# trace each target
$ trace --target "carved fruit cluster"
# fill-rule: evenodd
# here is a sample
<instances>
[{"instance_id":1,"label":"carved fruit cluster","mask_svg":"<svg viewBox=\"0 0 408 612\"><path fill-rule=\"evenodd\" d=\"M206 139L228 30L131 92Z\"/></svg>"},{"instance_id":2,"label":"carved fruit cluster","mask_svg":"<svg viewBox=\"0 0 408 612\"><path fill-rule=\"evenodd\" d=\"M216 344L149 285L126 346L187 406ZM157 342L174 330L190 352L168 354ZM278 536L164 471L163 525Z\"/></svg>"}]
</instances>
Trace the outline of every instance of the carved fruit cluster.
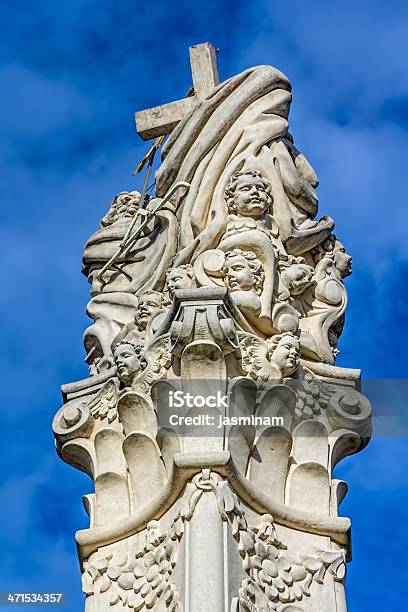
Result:
<instances>
[{"instance_id":1,"label":"carved fruit cluster","mask_svg":"<svg viewBox=\"0 0 408 612\"><path fill-rule=\"evenodd\" d=\"M168 531L162 531L157 521L150 521L147 527L147 532L143 548L135 554L127 553L121 556L117 554L109 554L104 557L84 564L84 573L82 579L83 590L88 596L97 593L109 592L109 602L112 607L120 601L131 610L138 611L154 608L158 600L162 595L168 609L174 612L181 612L181 606L180 599L175 586L170 579L176 563L178 545L184 531L183 519L178 512Z\"/></svg>"},{"instance_id":2,"label":"carved fruit cluster","mask_svg":"<svg viewBox=\"0 0 408 612\"><path fill-rule=\"evenodd\" d=\"M248 526L244 513L237 498L224 483L220 482L217 487L218 505L223 516L230 523L233 537L238 542L238 548L247 577L242 581L236 609L243 612L256 612L260 609L275 611L280 609L281 605L301 600L306 596L310 596L310 587L313 581L322 584L328 570L337 582L345 577L345 559L343 550L319 551L316 556L304 555L298 560L285 551L287 547L278 539L272 515L266 514L261 516L259 524L252 526Z\"/></svg>"},{"instance_id":3,"label":"carved fruit cluster","mask_svg":"<svg viewBox=\"0 0 408 612\"><path fill-rule=\"evenodd\" d=\"M323 385L316 382L315 377L306 374L305 380L301 382L296 380L296 399L295 414L300 418L311 418L322 414L326 408L329 396L328 391L325 391Z\"/></svg>"}]
</instances>

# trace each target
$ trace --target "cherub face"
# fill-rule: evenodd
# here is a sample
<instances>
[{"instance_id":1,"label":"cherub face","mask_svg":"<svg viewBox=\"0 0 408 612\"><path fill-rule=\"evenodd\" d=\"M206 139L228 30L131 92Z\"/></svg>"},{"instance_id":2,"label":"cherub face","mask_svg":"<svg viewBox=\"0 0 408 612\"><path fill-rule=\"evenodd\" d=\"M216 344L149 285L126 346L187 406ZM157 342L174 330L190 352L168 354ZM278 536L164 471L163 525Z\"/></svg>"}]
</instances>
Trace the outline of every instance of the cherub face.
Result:
<instances>
[{"instance_id":1,"label":"cherub face","mask_svg":"<svg viewBox=\"0 0 408 612\"><path fill-rule=\"evenodd\" d=\"M225 260L224 269L226 276L226 285L233 291L241 290L246 291L252 290L254 285L253 277L253 273L247 260L243 255L234 255L229 257Z\"/></svg>"},{"instance_id":2,"label":"cherub face","mask_svg":"<svg viewBox=\"0 0 408 612\"><path fill-rule=\"evenodd\" d=\"M245 217L260 218L268 208L270 203L270 197L266 191L262 178L258 176L252 176L248 174L244 174L238 178L233 200L236 210L236 214Z\"/></svg>"},{"instance_id":3,"label":"cherub face","mask_svg":"<svg viewBox=\"0 0 408 612\"><path fill-rule=\"evenodd\" d=\"M141 370L141 365L139 357L134 347L130 344L123 343L117 347L114 352L114 360L116 365L119 378L124 385L129 386L132 382L137 373Z\"/></svg>"},{"instance_id":4,"label":"cherub face","mask_svg":"<svg viewBox=\"0 0 408 612\"><path fill-rule=\"evenodd\" d=\"M167 284L169 292L172 297L176 289L182 289L191 288L193 284L192 279L187 270L179 267L180 268L172 268L167 275Z\"/></svg>"},{"instance_id":5,"label":"cherub face","mask_svg":"<svg viewBox=\"0 0 408 612\"><path fill-rule=\"evenodd\" d=\"M277 365L283 376L287 376L295 370L299 364L299 340L295 337L288 335L284 335L280 340L277 346L270 357L276 365Z\"/></svg>"},{"instance_id":6,"label":"cherub face","mask_svg":"<svg viewBox=\"0 0 408 612\"><path fill-rule=\"evenodd\" d=\"M336 240L334 250L334 254L335 264L337 269L340 273L342 278L344 278L350 275L352 271L352 258L346 251L344 245L340 241Z\"/></svg>"},{"instance_id":7,"label":"cherub face","mask_svg":"<svg viewBox=\"0 0 408 612\"><path fill-rule=\"evenodd\" d=\"M153 293L147 293L141 296L140 296L135 318L139 329L141 330L145 330L151 318L158 314L162 311L162 301L161 296Z\"/></svg>"},{"instance_id":8,"label":"cherub face","mask_svg":"<svg viewBox=\"0 0 408 612\"><path fill-rule=\"evenodd\" d=\"M282 276L290 291L291 295L299 295L311 284L314 270L313 268L305 263L294 263L286 269L284 269Z\"/></svg>"}]
</instances>

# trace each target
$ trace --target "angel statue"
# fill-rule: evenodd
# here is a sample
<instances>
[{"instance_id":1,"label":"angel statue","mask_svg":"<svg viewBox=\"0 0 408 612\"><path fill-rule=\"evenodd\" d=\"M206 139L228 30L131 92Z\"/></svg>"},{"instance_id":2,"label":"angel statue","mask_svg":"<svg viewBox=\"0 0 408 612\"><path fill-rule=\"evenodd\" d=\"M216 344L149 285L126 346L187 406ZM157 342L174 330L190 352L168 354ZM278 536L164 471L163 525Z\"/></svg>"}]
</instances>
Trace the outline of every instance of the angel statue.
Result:
<instances>
[{"instance_id":1,"label":"angel statue","mask_svg":"<svg viewBox=\"0 0 408 612\"><path fill-rule=\"evenodd\" d=\"M144 345L141 343L135 343L128 340L124 340L115 345L113 356L117 371L118 377L121 383L122 387L131 387L135 378L139 373L147 368L147 361L144 355Z\"/></svg>"},{"instance_id":2,"label":"angel statue","mask_svg":"<svg viewBox=\"0 0 408 612\"><path fill-rule=\"evenodd\" d=\"M117 417L117 404L120 396L131 388L134 380L137 376L147 368L147 361L144 354L144 347L142 343L135 343L130 341L124 340L116 344L113 351L113 363L116 368L116 376L110 379L104 384L100 390L89 402L90 412L95 419L107 419L109 423L115 421Z\"/></svg>"},{"instance_id":3,"label":"angel statue","mask_svg":"<svg viewBox=\"0 0 408 612\"><path fill-rule=\"evenodd\" d=\"M302 315L300 321L302 352L309 358L333 365L338 351L338 340L343 328L347 303L347 292L342 280L351 274L352 257L346 252L343 244L337 240L336 236L332 235L313 251L316 264L313 277L313 285L302 295L296 301L297 308Z\"/></svg>"},{"instance_id":4,"label":"angel statue","mask_svg":"<svg viewBox=\"0 0 408 612\"><path fill-rule=\"evenodd\" d=\"M174 294L177 289L188 289L196 287L194 272L193 268L191 264L183 264L176 267L171 268L166 274L166 282L169 295L171 299L174 297Z\"/></svg>"},{"instance_id":5,"label":"angel statue","mask_svg":"<svg viewBox=\"0 0 408 612\"><path fill-rule=\"evenodd\" d=\"M144 395L149 395L152 385L157 381L166 377L171 361L171 355L169 345L169 336L163 335L147 346L140 340L133 341L126 339L120 341L113 347L113 359L116 370L116 375L109 379L89 403L91 412L94 418L103 418L107 417L109 422L113 421L117 416L117 403L121 396L133 392Z\"/></svg>"},{"instance_id":6,"label":"angel statue","mask_svg":"<svg viewBox=\"0 0 408 612\"><path fill-rule=\"evenodd\" d=\"M300 361L300 345L298 336L290 332L285 332L276 335L265 341L253 335L244 333L239 333L241 352L242 350L242 367L247 376L255 380L264 381L273 380L280 381L294 373L298 368Z\"/></svg>"},{"instance_id":7,"label":"angel statue","mask_svg":"<svg viewBox=\"0 0 408 612\"><path fill-rule=\"evenodd\" d=\"M259 314L261 307L259 296L262 292L265 275L262 264L253 252L239 249L235 249L226 253L222 271L225 276L225 283L231 292L231 296L235 303L243 310Z\"/></svg>"}]
</instances>

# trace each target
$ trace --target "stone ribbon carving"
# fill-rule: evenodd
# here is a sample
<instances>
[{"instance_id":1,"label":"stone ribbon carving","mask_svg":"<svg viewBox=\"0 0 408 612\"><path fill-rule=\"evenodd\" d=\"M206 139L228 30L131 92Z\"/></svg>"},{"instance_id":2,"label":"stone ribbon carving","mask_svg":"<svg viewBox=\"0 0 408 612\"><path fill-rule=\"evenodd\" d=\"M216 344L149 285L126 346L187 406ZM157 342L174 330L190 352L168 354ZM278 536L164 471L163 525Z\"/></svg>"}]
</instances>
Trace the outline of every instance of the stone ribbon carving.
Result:
<instances>
[{"instance_id":1,"label":"stone ribbon carving","mask_svg":"<svg viewBox=\"0 0 408 612\"><path fill-rule=\"evenodd\" d=\"M162 149L162 162L155 175L156 195L151 200L134 191L118 193L85 247L82 268L92 287L87 312L93 322L83 334L89 378L62 386L64 402L52 422L57 450L63 460L90 475L95 490L84 498L91 526L77 535L87 610L159 610L233 612L272 610L280 612L345 612L345 562L350 560L350 523L337 512L348 487L332 477L333 468L343 458L364 448L371 434L371 407L359 390L360 371L335 366L348 298L343 281L351 272L351 258L333 232L334 222L327 216L318 219L317 177L303 155L296 148L287 124L291 98L289 81L280 71L268 66L255 67L218 84L213 48L206 43L191 50L195 96L143 113L143 135L171 132ZM184 410L174 408L174 398L185 402Z\"/></svg>"}]
</instances>

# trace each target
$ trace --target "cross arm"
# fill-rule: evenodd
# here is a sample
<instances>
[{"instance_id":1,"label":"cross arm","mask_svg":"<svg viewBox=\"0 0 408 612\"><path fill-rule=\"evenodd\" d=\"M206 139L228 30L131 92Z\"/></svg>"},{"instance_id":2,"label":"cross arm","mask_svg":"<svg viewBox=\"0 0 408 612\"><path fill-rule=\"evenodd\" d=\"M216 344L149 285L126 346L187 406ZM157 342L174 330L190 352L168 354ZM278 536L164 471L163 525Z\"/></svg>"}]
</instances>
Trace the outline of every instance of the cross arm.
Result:
<instances>
[{"instance_id":1,"label":"cross arm","mask_svg":"<svg viewBox=\"0 0 408 612\"><path fill-rule=\"evenodd\" d=\"M176 127L180 120L192 110L198 101L193 97L188 97L180 100L141 111L135 113L136 127L138 133L143 140L147 140L170 133Z\"/></svg>"},{"instance_id":2,"label":"cross arm","mask_svg":"<svg viewBox=\"0 0 408 612\"><path fill-rule=\"evenodd\" d=\"M136 127L138 133L143 140L147 140L170 133L185 116L190 113L199 102L208 96L211 92L219 83L219 79L217 63L217 50L209 43L204 43L190 47L190 60L192 75L194 95L177 101L140 111L135 113Z\"/></svg>"}]
</instances>

